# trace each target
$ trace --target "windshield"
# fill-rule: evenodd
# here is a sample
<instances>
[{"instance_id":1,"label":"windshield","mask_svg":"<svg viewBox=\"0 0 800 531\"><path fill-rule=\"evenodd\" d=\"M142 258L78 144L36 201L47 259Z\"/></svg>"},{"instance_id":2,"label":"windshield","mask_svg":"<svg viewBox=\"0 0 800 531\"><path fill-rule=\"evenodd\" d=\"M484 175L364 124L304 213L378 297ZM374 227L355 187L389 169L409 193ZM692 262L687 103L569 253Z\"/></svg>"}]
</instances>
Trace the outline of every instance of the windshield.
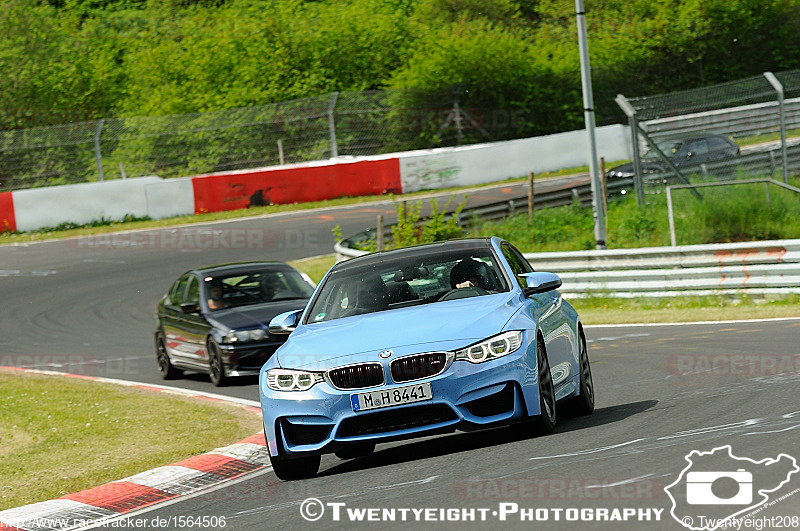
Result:
<instances>
[{"instance_id":1,"label":"windshield","mask_svg":"<svg viewBox=\"0 0 800 531\"><path fill-rule=\"evenodd\" d=\"M509 290L506 281L489 249L470 249L446 254L424 253L404 253L395 258L390 258L361 265L344 265L330 274L321 288L308 313L307 323L312 323L363 314L454 299L486 295Z\"/></svg>"},{"instance_id":2,"label":"windshield","mask_svg":"<svg viewBox=\"0 0 800 531\"><path fill-rule=\"evenodd\" d=\"M283 300L300 299L306 299L310 297L313 291L313 286L296 271L290 270L257 270L259 271L241 272L224 275L209 276L205 277L204 282L209 309L216 310Z\"/></svg>"},{"instance_id":3,"label":"windshield","mask_svg":"<svg viewBox=\"0 0 800 531\"><path fill-rule=\"evenodd\" d=\"M675 157L683 145L683 141L679 140L669 140L667 141L661 141L656 143L659 149L668 157ZM642 158L652 159L660 158L659 157L655 150L651 149L644 154Z\"/></svg>"}]
</instances>

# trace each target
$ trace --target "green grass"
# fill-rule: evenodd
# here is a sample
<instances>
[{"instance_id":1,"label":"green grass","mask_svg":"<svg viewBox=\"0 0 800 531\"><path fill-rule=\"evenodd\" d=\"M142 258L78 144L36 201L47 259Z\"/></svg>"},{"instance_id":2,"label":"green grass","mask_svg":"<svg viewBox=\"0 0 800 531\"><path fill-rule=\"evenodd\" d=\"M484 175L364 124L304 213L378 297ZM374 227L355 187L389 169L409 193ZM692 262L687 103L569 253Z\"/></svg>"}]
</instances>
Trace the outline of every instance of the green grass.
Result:
<instances>
[{"instance_id":1,"label":"green grass","mask_svg":"<svg viewBox=\"0 0 800 531\"><path fill-rule=\"evenodd\" d=\"M766 198L764 183L700 189L704 199L700 202L687 190L673 190L673 204L678 245L800 238L800 194L773 186L770 187L770 204ZM532 220L528 220L527 214L516 215L496 222L481 222L468 232L469 236L481 237L496 235L513 242L524 252L587 250L595 248L593 210L574 203L570 206L535 211ZM610 202L607 216L606 239L608 248L631 248L670 245L666 198L665 194L647 194L645 206L639 207L630 193L626 198ZM800 179L792 178L789 183L798 186Z\"/></svg>"},{"instance_id":2,"label":"green grass","mask_svg":"<svg viewBox=\"0 0 800 531\"><path fill-rule=\"evenodd\" d=\"M97 382L0 369L0 510L62 496L197 455L256 434L262 429L260 416L238 407Z\"/></svg>"}]
</instances>

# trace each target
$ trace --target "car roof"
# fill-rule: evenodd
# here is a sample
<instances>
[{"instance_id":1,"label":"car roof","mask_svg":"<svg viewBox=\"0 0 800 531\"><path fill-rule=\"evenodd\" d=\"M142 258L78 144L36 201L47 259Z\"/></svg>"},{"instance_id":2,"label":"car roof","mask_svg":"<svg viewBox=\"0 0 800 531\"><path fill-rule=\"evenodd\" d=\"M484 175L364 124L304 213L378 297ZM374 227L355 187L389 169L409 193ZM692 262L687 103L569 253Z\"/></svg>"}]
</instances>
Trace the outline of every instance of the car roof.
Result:
<instances>
[{"instance_id":1,"label":"car roof","mask_svg":"<svg viewBox=\"0 0 800 531\"><path fill-rule=\"evenodd\" d=\"M417 245L384 251L375 252L338 263L333 267L337 270L348 269L352 267L361 267L379 263L389 258L398 258L405 257L410 258L416 256L423 256L434 253L446 253L449 251L462 251L466 249L492 249L492 238L464 238Z\"/></svg>"},{"instance_id":2,"label":"car roof","mask_svg":"<svg viewBox=\"0 0 800 531\"><path fill-rule=\"evenodd\" d=\"M192 271L204 276L206 275L215 276L213 275L244 273L255 271L284 271L295 270L291 266L283 262L277 261L250 261L246 262L239 262L220 264L198 268Z\"/></svg>"}]
</instances>

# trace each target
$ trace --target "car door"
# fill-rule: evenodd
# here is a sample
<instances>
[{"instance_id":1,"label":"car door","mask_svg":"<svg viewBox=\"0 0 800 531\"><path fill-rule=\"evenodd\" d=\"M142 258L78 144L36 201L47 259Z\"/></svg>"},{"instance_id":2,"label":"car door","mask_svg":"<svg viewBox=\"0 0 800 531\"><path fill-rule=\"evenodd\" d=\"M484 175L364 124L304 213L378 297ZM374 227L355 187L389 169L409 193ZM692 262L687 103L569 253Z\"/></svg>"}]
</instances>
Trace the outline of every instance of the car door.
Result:
<instances>
[{"instance_id":1,"label":"car door","mask_svg":"<svg viewBox=\"0 0 800 531\"><path fill-rule=\"evenodd\" d=\"M159 317L165 341L166 348L174 362L179 364L187 358L184 354L185 349L184 345L185 341L182 332L181 322L182 318L180 305L183 300L191 275L185 274L173 283L163 304L159 308Z\"/></svg>"},{"instance_id":2,"label":"car door","mask_svg":"<svg viewBox=\"0 0 800 531\"><path fill-rule=\"evenodd\" d=\"M565 319L562 304L563 300L558 290L553 290L543 293L529 295L526 311L538 323L543 335L553 378L557 394L560 385L566 385L570 380L573 368L572 346L573 340L569 325ZM512 270L517 281L523 289L527 286L526 280L517 275L534 271L530 264L517 249L505 241L501 247L503 254Z\"/></svg>"},{"instance_id":3,"label":"car door","mask_svg":"<svg viewBox=\"0 0 800 531\"><path fill-rule=\"evenodd\" d=\"M178 331L181 338L181 354L185 362L202 367L207 366L207 355L205 342L211 328L205 316L200 300L201 296L200 279L195 275L190 275L181 303L181 310L177 325Z\"/></svg>"}]
</instances>

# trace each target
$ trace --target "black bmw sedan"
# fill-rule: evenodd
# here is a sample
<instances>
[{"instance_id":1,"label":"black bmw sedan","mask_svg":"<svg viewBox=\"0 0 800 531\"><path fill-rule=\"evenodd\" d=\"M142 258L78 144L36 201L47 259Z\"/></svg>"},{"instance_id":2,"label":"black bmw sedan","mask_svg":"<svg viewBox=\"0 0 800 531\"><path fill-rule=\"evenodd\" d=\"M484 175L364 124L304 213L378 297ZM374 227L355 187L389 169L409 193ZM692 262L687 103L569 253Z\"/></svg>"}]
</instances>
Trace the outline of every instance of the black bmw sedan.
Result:
<instances>
[{"instance_id":1,"label":"black bmw sedan","mask_svg":"<svg viewBox=\"0 0 800 531\"><path fill-rule=\"evenodd\" d=\"M260 368L286 339L287 335L271 335L267 325L274 316L289 311L304 308L315 287L310 278L287 264L280 262L246 262L204 267L186 272L175 281L157 305L157 328L155 332L155 349L160 375L165 379L177 378L185 370L207 372L215 386L223 386L229 377L258 374Z\"/></svg>"}]
</instances>

